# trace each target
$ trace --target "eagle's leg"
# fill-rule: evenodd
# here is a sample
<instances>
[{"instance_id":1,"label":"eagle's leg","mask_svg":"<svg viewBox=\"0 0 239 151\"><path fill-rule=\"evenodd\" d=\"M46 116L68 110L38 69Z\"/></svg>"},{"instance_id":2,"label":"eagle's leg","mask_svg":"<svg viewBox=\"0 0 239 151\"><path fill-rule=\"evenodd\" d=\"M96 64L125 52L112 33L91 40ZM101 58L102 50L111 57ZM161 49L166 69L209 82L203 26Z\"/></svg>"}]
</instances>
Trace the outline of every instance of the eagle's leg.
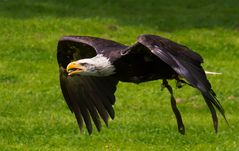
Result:
<instances>
[{"instance_id":1,"label":"eagle's leg","mask_svg":"<svg viewBox=\"0 0 239 151\"><path fill-rule=\"evenodd\" d=\"M172 87L169 85L166 79L164 79L163 82L163 86L165 86L168 90L171 95L171 106L176 118L178 126L178 130L181 134L185 134L185 130L181 115L177 107L175 97L174 99Z\"/></svg>"},{"instance_id":2,"label":"eagle's leg","mask_svg":"<svg viewBox=\"0 0 239 151\"><path fill-rule=\"evenodd\" d=\"M191 84L183 80L178 77L174 78L176 79L176 86L177 88L181 88L186 84L192 87L193 87Z\"/></svg>"}]
</instances>

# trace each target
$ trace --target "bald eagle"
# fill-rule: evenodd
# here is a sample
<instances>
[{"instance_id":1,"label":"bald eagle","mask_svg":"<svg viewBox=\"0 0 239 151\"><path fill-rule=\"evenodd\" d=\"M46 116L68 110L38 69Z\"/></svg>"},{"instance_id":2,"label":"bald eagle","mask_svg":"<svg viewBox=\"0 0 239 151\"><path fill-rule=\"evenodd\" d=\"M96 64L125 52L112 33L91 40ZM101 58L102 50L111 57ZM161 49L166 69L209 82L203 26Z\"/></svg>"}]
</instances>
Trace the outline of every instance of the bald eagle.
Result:
<instances>
[{"instance_id":1,"label":"bald eagle","mask_svg":"<svg viewBox=\"0 0 239 151\"><path fill-rule=\"evenodd\" d=\"M131 46L127 46L117 42L100 38L85 36L65 36L59 40L57 50L57 58L59 66L60 78L60 84L63 95L70 110L74 113L80 129L82 131L84 122L90 135L92 132L92 120L99 132L101 128L100 116L108 127L109 116L114 120L115 114L113 107L115 100L114 94L116 90L116 86L119 81L125 82L129 82L138 84L144 82L161 79L163 86L167 88L171 96L171 106L176 118L178 126L178 130L181 134L185 133L184 125L173 94L173 90L166 80L175 79L179 88L184 84L186 84L199 90L201 93L211 113L215 132L217 132L218 126L218 120L215 108L217 108L224 118L226 120L223 108L217 99L206 76L205 72L201 65L203 59L200 55L186 47L170 40L156 35L141 35L137 38L137 42Z\"/></svg>"}]
</instances>

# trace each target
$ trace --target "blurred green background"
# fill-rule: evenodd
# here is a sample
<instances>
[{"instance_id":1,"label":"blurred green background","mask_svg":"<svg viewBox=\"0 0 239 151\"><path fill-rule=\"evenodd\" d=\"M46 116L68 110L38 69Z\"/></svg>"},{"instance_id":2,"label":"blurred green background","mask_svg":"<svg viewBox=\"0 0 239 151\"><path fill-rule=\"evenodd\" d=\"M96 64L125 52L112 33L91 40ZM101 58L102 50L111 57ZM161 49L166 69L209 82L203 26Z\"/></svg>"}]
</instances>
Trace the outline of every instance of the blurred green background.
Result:
<instances>
[{"instance_id":1,"label":"blurred green background","mask_svg":"<svg viewBox=\"0 0 239 151\"><path fill-rule=\"evenodd\" d=\"M170 1L156 0L121 0L117 1L109 0L91 0L87 1L79 0L44 0L40 1L32 0L0 0L0 150L62 150L66 151L81 150L191 150L220 150L237 151L239 143L239 117L239 84L238 80L239 74L239 0L190 0L180 1L174 0ZM175 95L180 101L178 105L183 117L186 128L186 135L182 136L177 131L177 125L170 104L170 97L167 91L160 91L161 81L155 81L138 85L123 83L119 83L116 95L117 102L115 106L116 118L109 122L109 128L103 127L100 133L95 130L90 137L85 129L81 134L74 118L63 99L59 85L58 74L58 66L56 60L56 48L58 39L65 35L86 35L110 39L129 45L134 43L138 35L146 33L160 35L185 45L204 56L204 69L211 71L223 72L222 75L208 77L225 110L230 126L229 128L219 114L219 133L215 134L213 128L210 113L198 91L186 86L179 90L175 89ZM172 80L171 85L176 85Z\"/></svg>"}]
</instances>

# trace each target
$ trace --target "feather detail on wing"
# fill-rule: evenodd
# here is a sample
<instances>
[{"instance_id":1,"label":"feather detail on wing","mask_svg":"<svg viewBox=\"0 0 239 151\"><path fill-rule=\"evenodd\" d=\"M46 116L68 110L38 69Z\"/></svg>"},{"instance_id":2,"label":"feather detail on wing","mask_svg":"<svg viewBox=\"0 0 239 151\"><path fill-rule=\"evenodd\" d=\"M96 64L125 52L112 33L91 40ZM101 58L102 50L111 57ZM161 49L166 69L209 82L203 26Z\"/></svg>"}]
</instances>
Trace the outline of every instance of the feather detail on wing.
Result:
<instances>
[{"instance_id":1,"label":"feather detail on wing","mask_svg":"<svg viewBox=\"0 0 239 151\"><path fill-rule=\"evenodd\" d=\"M199 90L203 96L205 101L207 104L211 112L213 120L215 131L217 131L217 126L218 124L216 112L214 108L214 106L218 109L224 118L226 120L223 108L217 99L215 94L211 88L211 86L201 65L203 61L202 57L188 48L164 38L158 36L150 35L141 35L138 39L138 43L135 45L142 45L144 46L157 56L163 61L173 68L179 75L187 80L191 85Z\"/></svg>"},{"instance_id":2,"label":"feather detail on wing","mask_svg":"<svg viewBox=\"0 0 239 151\"><path fill-rule=\"evenodd\" d=\"M118 49L125 48L125 46L118 43L112 41L99 38L90 37L82 36L68 36L61 39L58 44L57 51L58 51L57 56L59 66L60 78L60 83L63 95L67 104L71 111L75 114L80 130L82 130L84 122L90 135L92 132L92 120L99 132L101 128L100 116L102 118L106 125L108 125L108 118L109 116L113 119L115 115L113 107L115 100L114 92L116 91L117 80L110 76L106 77L79 76L78 75L72 76L68 76L66 71L66 67L70 62L81 59L86 58L92 58L98 54L107 55L110 48L111 49Z\"/></svg>"},{"instance_id":3,"label":"feather detail on wing","mask_svg":"<svg viewBox=\"0 0 239 151\"><path fill-rule=\"evenodd\" d=\"M79 126L82 131L83 121L85 122L87 129L90 134L92 133L92 127L91 118L99 132L101 128L100 116L102 118L106 125L108 125L108 115L113 119L115 115L114 111L113 106L115 102L114 92L115 92L118 81L109 77L86 77L72 76L74 77L68 76L61 71L60 80L61 86L64 97L68 105L72 112L74 112Z\"/></svg>"}]
</instances>

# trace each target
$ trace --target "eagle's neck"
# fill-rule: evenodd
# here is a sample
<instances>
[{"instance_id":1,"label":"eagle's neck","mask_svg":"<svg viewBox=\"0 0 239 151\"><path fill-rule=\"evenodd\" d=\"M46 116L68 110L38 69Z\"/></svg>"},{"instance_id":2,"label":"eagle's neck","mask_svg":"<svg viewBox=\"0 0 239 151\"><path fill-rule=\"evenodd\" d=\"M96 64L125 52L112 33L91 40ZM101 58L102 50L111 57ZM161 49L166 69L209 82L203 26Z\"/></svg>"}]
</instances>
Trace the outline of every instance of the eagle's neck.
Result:
<instances>
[{"instance_id":1,"label":"eagle's neck","mask_svg":"<svg viewBox=\"0 0 239 151\"><path fill-rule=\"evenodd\" d=\"M95 64L96 66L96 76L106 76L113 75L115 72L115 68L109 60L109 59L104 56L101 54L97 55L95 57L91 58L93 62L94 61L97 64Z\"/></svg>"}]
</instances>

